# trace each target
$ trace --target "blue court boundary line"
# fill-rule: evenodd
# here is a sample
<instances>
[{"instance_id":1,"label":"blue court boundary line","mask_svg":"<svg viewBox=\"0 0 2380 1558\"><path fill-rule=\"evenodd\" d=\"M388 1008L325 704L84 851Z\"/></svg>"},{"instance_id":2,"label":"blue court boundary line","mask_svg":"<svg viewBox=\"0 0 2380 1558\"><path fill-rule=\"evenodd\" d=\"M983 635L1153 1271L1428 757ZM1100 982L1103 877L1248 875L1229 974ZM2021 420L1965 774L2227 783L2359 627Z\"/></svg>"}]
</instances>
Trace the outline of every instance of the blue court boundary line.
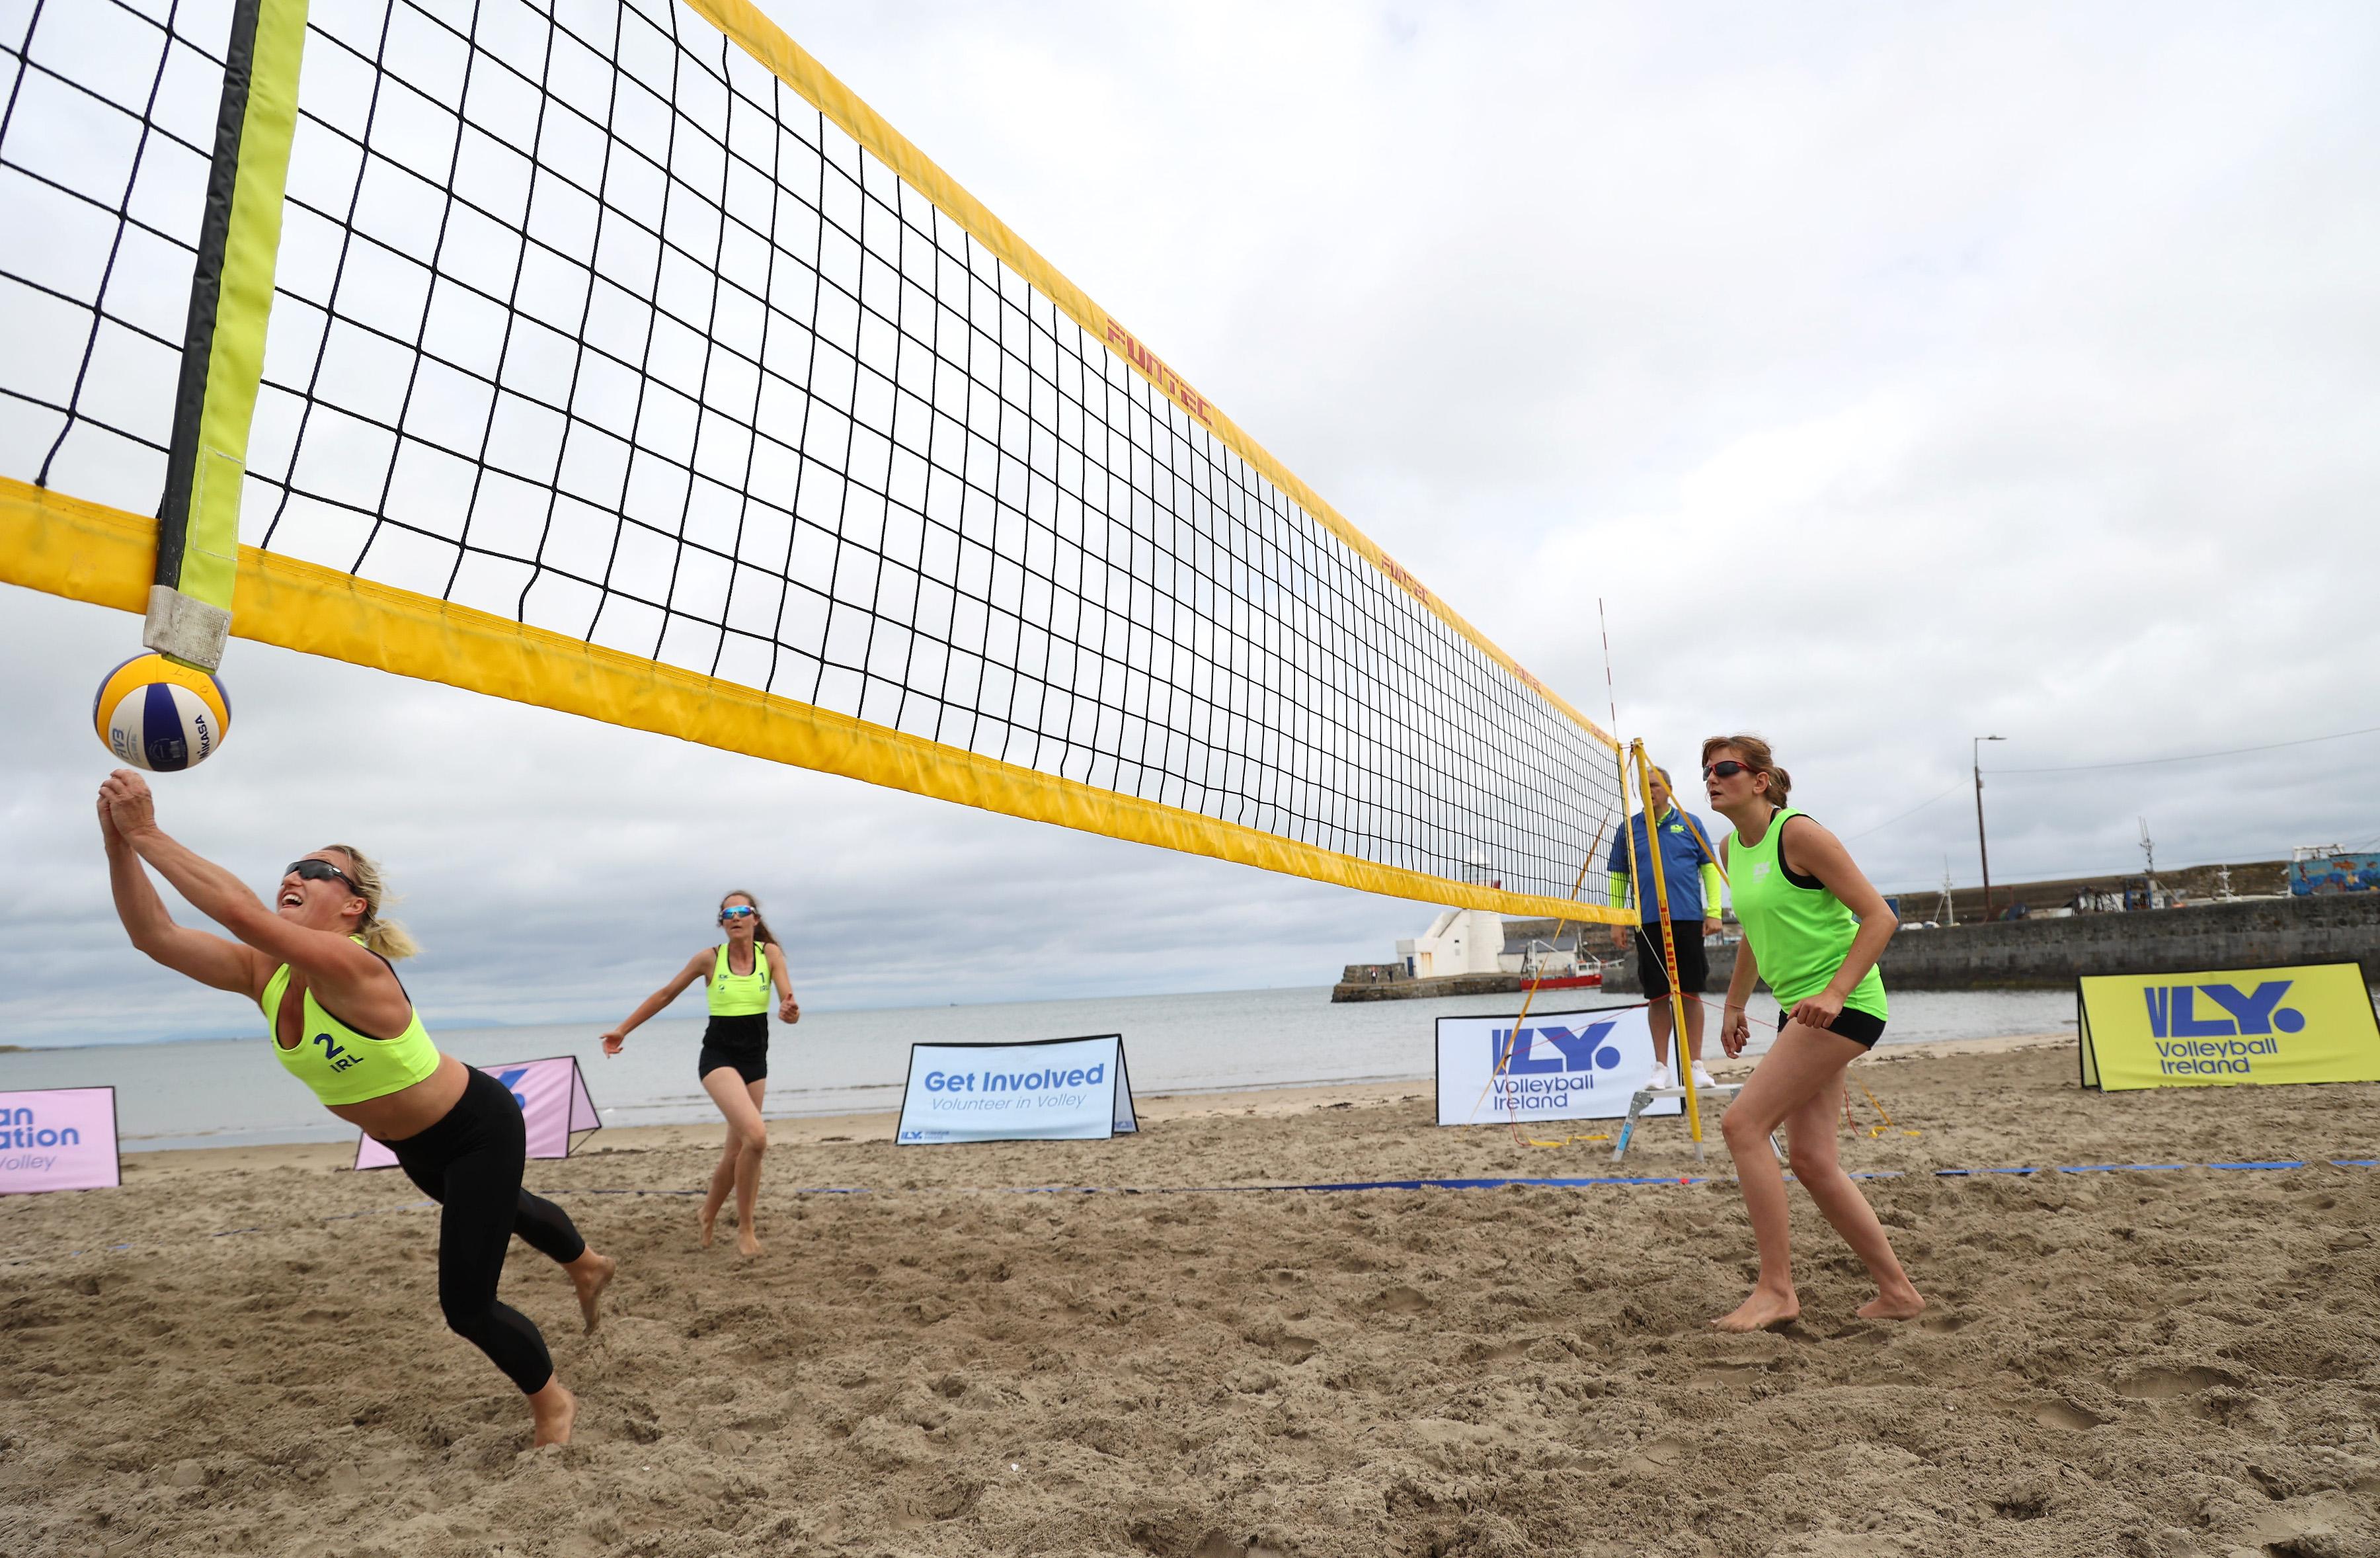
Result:
<instances>
[{"instance_id":1,"label":"blue court boundary line","mask_svg":"<svg viewBox=\"0 0 2380 1558\"><path fill-rule=\"evenodd\" d=\"M1252 1193L1332 1193L1392 1190L1536 1188L1585 1188L1606 1187L1693 1186L1731 1182L1733 1175L1638 1175L1565 1177L1506 1176L1173 1187L932 1187L892 1192L859 1187L798 1187L788 1193L798 1196L859 1196L894 1194L1093 1195L1158 1195ZM2297 1170L2311 1167L2380 1168L2380 1159L2240 1161L2200 1163L2111 1163L2046 1166L2007 1166L1906 1171L1853 1171L1849 1177L1864 1181L1930 1176L1937 1178L2168 1172L2190 1170L2259 1172ZM553 1187L543 1194L561 1195L694 1197L706 1192L693 1189L616 1187ZM439 1203L427 1199L322 1217L323 1223L431 1208ZM138 1248L128 1242L66 1252L66 1258L119 1252ZM219 1231L203 1236L213 1239L267 1231L261 1226ZM17 1266L61 1257L32 1257L0 1260L0 1265Z\"/></svg>"}]
</instances>

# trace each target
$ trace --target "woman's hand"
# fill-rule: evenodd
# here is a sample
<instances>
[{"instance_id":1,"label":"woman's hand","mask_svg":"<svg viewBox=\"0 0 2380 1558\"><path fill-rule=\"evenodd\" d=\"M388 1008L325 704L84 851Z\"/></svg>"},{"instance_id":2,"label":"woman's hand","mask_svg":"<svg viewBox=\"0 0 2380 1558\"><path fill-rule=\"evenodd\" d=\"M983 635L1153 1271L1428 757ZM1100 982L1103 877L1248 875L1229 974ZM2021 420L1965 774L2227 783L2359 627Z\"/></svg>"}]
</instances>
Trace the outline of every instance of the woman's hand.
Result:
<instances>
[{"instance_id":1,"label":"woman's hand","mask_svg":"<svg viewBox=\"0 0 2380 1558\"><path fill-rule=\"evenodd\" d=\"M137 772L118 768L100 785L99 803L106 822L112 825L117 837L128 842L139 834L156 829L153 794Z\"/></svg>"},{"instance_id":2,"label":"woman's hand","mask_svg":"<svg viewBox=\"0 0 2380 1558\"><path fill-rule=\"evenodd\" d=\"M799 1021L800 1012L797 1001L789 992L781 998L778 1016L780 1021L788 1024L795 1024Z\"/></svg>"},{"instance_id":3,"label":"woman's hand","mask_svg":"<svg viewBox=\"0 0 2380 1558\"><path fill-rule=\"evenodd\" d=\"M1828 1029L1842 1009L1844 999L1828 991L1803 999L1793 1007L1788 1021L1818 1029Z\"/></svg>"},{"instance_id":4,"label":"woman's hand","mask_svg":"<svg viewBox=\"0 0 2380 1558\"><path fill-rule=\"evenodd\" d=\"M608 1056L615 1056L623 1052L625 1035L625 1029L614 1029L601 1035L601 1043L604 1053Z\"/></svg>"},{"instance_id":5,"label":"woman's hand","mask_svg":"<svg viewBox=\"0 0 2380 1558\"><path fill-rule=\"evenodd\" d=\"M1730 1059L1739 1058L1750 1039L1748 1017L1745 1007L1730 1004L1724 1008L1720 1027L1720 1041L1725 1053Z\"/></svg>"}]
</instances>

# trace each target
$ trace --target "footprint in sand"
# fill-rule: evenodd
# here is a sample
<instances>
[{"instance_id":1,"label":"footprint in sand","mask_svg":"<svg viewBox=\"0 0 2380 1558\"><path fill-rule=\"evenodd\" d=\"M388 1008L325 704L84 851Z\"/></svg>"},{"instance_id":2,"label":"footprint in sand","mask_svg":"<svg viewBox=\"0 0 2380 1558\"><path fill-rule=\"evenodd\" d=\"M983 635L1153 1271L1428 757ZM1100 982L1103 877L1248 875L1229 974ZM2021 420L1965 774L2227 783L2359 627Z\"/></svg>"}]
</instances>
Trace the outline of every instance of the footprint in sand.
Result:
<instances>
[{"instance_id":1,"label":"footprint in sand","mask_svg":"<svg viewBox=\"0 0 2380 1558\"><path fill-rule=\"evenodd\" d=\"M1624 1465L1624 1469L1640 1475L1665 1479L1687 1460L1691 1448L1684 1441L1672 1437L1661 1437L1644 1444Z\"/></svg>"},{"instance_id":2,"label":"footprint in sand","mask_svg":"<svg viewBox=\"0 0 2380 1558\"><path fill-rule=\"evenodd\" d=\"M2053 1402L2037 1408L2034 1415L2035 1422L2041 1427L2074 1431L2080 1431L2102 1426L2107 1420L2082 1408L2065 1402Z\"/></svg>"},{"instance_id":3,"label":"footprint in sand","mask_svg":"<svg viewBox=\"0 0 2380 1558\"><path fill-rule=\"evenodd\" d=\"M2218 1386L2235 1386L2240 1382L2233 1376L2217 1369L2202 1367L2178 1369L2152 1368L2138 1372L2117 1383L2118 1394L2130 1399L2150 1401L2169 1400Z\"/></svg>"}]
</instances>

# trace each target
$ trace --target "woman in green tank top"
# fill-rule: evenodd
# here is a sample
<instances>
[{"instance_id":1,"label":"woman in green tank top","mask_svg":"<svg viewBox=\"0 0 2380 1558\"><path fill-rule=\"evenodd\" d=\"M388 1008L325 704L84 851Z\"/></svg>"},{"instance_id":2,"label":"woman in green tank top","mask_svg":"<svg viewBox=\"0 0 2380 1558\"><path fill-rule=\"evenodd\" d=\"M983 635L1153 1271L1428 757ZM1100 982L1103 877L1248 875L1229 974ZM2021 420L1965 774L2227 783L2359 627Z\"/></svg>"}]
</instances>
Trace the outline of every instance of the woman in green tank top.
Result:
<instances>
[{"instance_id":1,"label":"woman in green tank top","mask_svg":"<svg viewBox=\"0 0 2380 1558\"><path fill-rule=\"evenodd\" d=\"M1743 934L1721 1020L1721 1042L1730 1058L1741 1053L1750 1036L1748 1007L1755 983L1764 978L1779 1002L1776 1040L1721 1119L1758 1246L1760 1271L1754 1291L1736 1309L1712 1322L1718 1330L1751 1331L1784 1324L1798 1317L1800 1306L1791 1273L1786 1182L1769 1144L1773 1131L1784 1127L1796 1179L1869 1270L1879 1293L1857 1312L1864 1319L1909 1319L1926 1305L1897 1260L1878 1218L1838 1160L1836 1123L1842 1112L1844 1070L1881 1037L1888 1009L1877 964L1898 920L1834 834L1786 803L1791 779L1758 736L1736 736L1706 740L1702 752L1706 789L1712 807L1736 825L1719 851Z\"/></svg>"},{"instance_id":2,"label":"woman in green tank top","mask_svg":"<svg viewBox=\"0 0 2380 1558\"><path fill-rule=\"evenodd\" d=\"M116 911L135 949L200 983L258 1002L278 1061L337 1116L389 1147L407 1178L440 1204L438 1300L449 1328L479 1347L523 1392L533 1418L533 1447L568 1442L577 1402L558 1378L539 1327L497 1298L507 1248L516 1235L562 1267L573 1283L589 1332L598 1324L600 1297L614 1274L614 1260L589 1248L565 1212L523 1187L527 1137L519 1103L496 1079L438 1051L390 962L417 951L404 929L380 916L383 890L375 867L351 846L330 845L289 864L269 907L230 871L196 855L157 827L152 793L137 773L119 769L102 785L97 806ZM143 869L153 869L235 940L176 924Z\"/></svg>"},{"instance_id":3,"label":"woman in green tank top","mask_svg":"<svg viewBox=\"0 0 2380 1558\"><path fill-rule=\"evenodd\" d=\"M711 1247L716 1221L732 1190L737 1209L737 1251L747 1258L762 1253L757 1235L757 1197L768 1137L761 1112L765 1099L771 983L778 989L777 1016L785 1024L799 1022L799 1007L791 984L786 959L751 894L735 889L721 898L716 919L726 939L696 953L669 982L645 999L626 1020L601 1037L606 1056L621 1054L628 1033L662 1011L695 982L705 982L710 1018L697 1061L698 1077L727 1122L727 1135L698 1216L701 1245Z\"/></svg>"}]
</instances>

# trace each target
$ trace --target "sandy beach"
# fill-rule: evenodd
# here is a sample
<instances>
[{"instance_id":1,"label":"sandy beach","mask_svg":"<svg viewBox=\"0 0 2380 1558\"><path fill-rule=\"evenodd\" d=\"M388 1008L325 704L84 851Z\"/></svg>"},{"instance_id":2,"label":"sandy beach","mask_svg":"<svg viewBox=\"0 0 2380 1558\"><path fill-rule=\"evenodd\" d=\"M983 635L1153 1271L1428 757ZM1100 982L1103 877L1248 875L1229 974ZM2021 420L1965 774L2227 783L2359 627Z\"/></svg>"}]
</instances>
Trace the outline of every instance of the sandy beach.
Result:
<instances>
[{"instance_id":1,"label":"sandy beach","mask_svg":"<svg viewBox=\"0 0 2380 1558\"><path fill-rule=\"evenodd\" d=\"M528 1170L623 1266L601 1331L581 1335L567 1283L516 1242L504 1296L540 1323L583 1406L570 1447L527 1455L527 1414L487 1362L436 1318L433 1211L396 1175L347 1173L347 1148L268 1147L132 1155L122 1189L0 1200L0 1550L56 1554L402 1555L1227 1554L2349 1554L2380 1552L2380 1170L2328 1162L2380 1157L2380 1087L2082 1093L2070 1038L1888 1051L1855 1068L1896 1122L1882 1130L1864 1097L1842 1151L1868 1188L1933 1308L1910 1325L1861 1322L1862 1272L1797 1198L1803 1319L1783 1333L1734 1337L1704 1329L1749 1282L1753 1247L1732 1184L1324 1193L1228 1187L1419 1177L1608 1175L1608 1146L1531 1149L1500 1127L1433 1128L1427 1084L1143 1100L1144 1134L1110 1142L895 1149L888 1115L777 1124L757 1261L695 1243L693 1198L717 1151L715 1127L600 1132L574 1158ZM1940 1176L1937 1169L2276 1161L2305 1168ZM1624 1172L1693 1175L1682 1121L1648 1125ZM1109 1187L1114 1193L1017 1195L1026 1187Z\"/></svg>"}]
</instances>

